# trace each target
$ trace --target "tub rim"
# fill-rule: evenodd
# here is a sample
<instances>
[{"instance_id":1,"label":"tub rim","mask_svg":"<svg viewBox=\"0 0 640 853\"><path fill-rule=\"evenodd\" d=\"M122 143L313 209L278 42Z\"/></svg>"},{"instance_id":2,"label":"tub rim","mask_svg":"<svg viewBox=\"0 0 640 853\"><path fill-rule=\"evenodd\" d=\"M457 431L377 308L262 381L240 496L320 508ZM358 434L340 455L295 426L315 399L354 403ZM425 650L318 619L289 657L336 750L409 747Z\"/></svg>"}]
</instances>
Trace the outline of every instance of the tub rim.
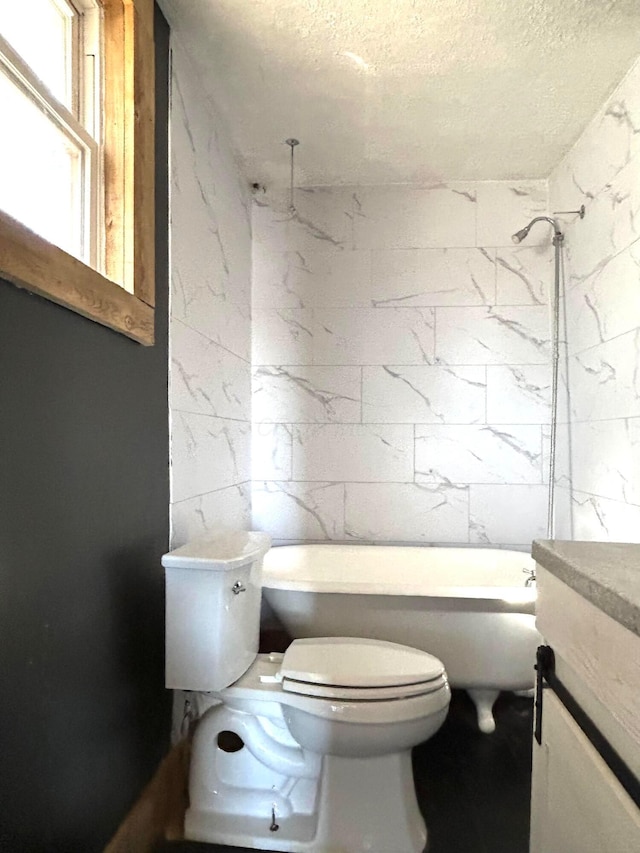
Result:
<instances>
[{"instance_id":1,"label":"tub rim","mask_svg":"<svg viewBox=\"0 0 640 853\"><path fill-rule=\"evenodd\" d=\"M468 585L454 584L433 586L427 590L424 583L402 582L395 578L391 581L341 580L327 580L319 578L295 577L288 573L286 577L278 577L263 564L262 577L263 589L306 593L387 596L462 599L500 601L509 606L530 604L536 602L537 594L535 583L526 587L524 577L521 585ZM332 546L338 549L345 546L355 548L405 549L426 550L435 548L443 550L496 552L502 554L511 553L530 561L533 569L534 562L529 554L511 549L483 548L474 547L466 548L439 546L370 544L329 542L325 543L299 543L275 546L272 551L284 548L323 548Z\"/></svg>"}]
</instances>

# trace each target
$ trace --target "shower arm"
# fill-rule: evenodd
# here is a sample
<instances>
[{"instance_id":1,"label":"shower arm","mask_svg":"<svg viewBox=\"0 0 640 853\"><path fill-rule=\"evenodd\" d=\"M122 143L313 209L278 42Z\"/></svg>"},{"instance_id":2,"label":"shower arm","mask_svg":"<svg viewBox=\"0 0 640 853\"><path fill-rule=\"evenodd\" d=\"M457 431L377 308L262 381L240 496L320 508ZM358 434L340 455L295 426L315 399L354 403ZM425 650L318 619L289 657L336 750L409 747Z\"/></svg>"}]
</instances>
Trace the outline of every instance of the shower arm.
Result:
<instances>
[{"instance_id":1,"label":"shower arm","mask_svg":"<svg viewBox=\"0 0 640 853\"><path fill-rule=\"evenodd\" d=\"M555 246L556 241L562 242L563 236L555 219L547 216L539 216L531 220L526 227L512 235L512 240L516 243L522 242L528 235L533 225L541 221L551 224L554 230L554 236L553 241Z\"/></svg>"}]
</instances>

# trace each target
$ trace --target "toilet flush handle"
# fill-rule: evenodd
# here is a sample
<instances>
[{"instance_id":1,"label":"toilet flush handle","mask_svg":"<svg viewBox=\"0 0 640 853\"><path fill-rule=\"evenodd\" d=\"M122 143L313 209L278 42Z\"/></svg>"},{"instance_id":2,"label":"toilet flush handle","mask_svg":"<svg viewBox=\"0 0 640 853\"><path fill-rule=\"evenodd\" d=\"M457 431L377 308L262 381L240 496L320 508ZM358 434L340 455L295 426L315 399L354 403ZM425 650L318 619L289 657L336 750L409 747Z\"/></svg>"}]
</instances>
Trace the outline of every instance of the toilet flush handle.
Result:
<instances>
[{"instance_id":1,"label":"toilet flush handle","mask_svg":"<svg viewBox=\"0 0 640 853\"><path fill-rule=\"evenodd\" d=\"M233 593L236 595L240 594L242 592L246 591L246 587L243 585L241 581L236 581L231 588Z\"/></svg>"}]
</instances>

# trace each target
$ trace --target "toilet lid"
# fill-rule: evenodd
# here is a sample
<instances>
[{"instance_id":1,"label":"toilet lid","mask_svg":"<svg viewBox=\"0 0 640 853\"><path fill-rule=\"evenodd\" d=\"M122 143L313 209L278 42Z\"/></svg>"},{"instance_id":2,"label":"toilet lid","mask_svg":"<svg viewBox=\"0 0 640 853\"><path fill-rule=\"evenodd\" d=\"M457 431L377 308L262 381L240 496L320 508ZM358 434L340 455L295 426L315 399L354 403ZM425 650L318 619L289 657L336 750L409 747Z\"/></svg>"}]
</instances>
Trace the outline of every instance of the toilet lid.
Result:
<instances>
[{"instance_id":1,"label":"toilet lid","mask_svg":"<svg viewBox=\"0 0 640 853\"><path fill-rule=\"evenodd\" d=\"M426 682L443 681L444 667L441 661L426 652L390 642L368 639L332 637L301 639L295 640L285 652L280 671L284 689L293 689L297 692L303 692L302 686L316 685L355 689L359 698L377 698L373 696L366 697L362 691L386 688L389 695L399 696L398 688L420 685L420 689L406 695L427 692ZM301 688L296 690L296 682Z\"/></svg>"}]
</instances>

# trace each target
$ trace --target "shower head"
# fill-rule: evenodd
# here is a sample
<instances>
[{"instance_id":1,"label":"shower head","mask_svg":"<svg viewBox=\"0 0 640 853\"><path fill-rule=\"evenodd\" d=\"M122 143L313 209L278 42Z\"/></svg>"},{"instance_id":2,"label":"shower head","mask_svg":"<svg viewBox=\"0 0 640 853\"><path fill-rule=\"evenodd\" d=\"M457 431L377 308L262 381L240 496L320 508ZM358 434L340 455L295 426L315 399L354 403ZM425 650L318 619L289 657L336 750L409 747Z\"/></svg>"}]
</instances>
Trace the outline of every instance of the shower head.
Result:
<instances>
[{"instance_id":1,"label":"shower head","mask_svg":"<svg viewBox=\"0 0 640 853\"><path fill-rule=\"evenodd\" d=\"M528 235L531 226L527 226L512 235L512 241L517 244L523 241Z\"/></svg>"},{"instance_id":2,"label":"shower head","mask_svg":"<svg viewBox=\"0 0 640 853\"><path fill-rule=\"evenodd\" d=\"M562 242L563 238L563 235L558 226L557 222L552 218L545 216L540 216L533 219L523 228L512 235L513 242L517 244L521 243L528 235L533 225L539 221L545 221L552 225L554 232L554 245L556 241Z\"/></svg>"}]
</instances>

